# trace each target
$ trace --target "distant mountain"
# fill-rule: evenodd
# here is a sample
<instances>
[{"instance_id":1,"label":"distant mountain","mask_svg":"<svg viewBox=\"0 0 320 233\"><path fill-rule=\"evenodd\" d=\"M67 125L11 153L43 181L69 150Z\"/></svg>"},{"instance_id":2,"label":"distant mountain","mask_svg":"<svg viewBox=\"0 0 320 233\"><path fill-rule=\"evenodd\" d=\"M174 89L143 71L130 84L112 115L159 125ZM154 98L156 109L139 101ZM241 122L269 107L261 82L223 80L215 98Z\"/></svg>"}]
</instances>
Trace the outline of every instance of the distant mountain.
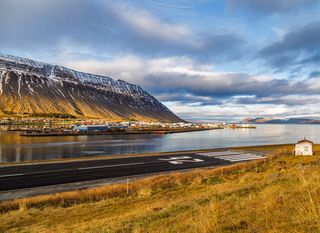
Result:
<instances>
[{"instance_id":1,"label":"distant mountain","mask_svg":"<svg viewBox=\"0 0 320 233\"><path fill-rule=\"evenodd\" d=\"M246 118L242 120L241 123L252 124L320 124L320 120L315 119L303 118L290 118L284 119L266 118Z\"/></svg>"},{"instance_id":2,"label":"distant mountain","mask_svg":"<svg viewBox=\"0 0 320 233\"><path fill-rule=\"evenodd\" d=\"M170 122L175 122L182 120L178 117L151 95L145 91L138 85L131 84L121 80L116 81L108 77L80 72L60 66L52 65L23 58L8 55L0 54L0 114L34 114L38 115L55 114L66 114L78 117L97 118L101 118L113 120L127 120L131 119L140 120L152 120Z\"/></svg>"}]
</instances>

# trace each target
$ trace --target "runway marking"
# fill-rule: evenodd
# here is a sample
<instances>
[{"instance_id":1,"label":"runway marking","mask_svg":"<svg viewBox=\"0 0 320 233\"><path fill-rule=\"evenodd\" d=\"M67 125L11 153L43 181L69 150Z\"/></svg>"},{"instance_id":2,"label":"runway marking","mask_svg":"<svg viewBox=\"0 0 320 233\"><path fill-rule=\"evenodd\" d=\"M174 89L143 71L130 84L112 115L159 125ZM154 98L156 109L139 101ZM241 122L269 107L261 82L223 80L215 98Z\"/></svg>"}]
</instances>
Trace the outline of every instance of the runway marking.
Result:
<instances>
[{"instance_id":1,"label":"runway marking","mask_svg":"<svg viewBox=\"0 0 320 233\"><path fill-rule=\"evenodd\" d=\"M218 157L216 158L226 160L231 162L246 161L253 160L262 159L266 157L246 157L240 158L242 157L236 158L230 158Z\"/></svg>"},{"instance_id":2,"label":"runway marking","mask_svg":"<svg viewBox=\"0 0 320 233\"><path fill-rule=\"evenodd\" d=\"M241 154L239 152L231 151L216 151L214 152L208 152L202 153L198 153L196 154L204 156L209 157L224 156L226 155L228 156L229 155L237 155Z\"/></svg>"},{"instance_id":3,"label":"runway marking","mask_svg":"<svg viewBox=\"0 0 320 233\"><path fill-rule=\"evenodd\" d=\"M25 174L19 173L17 174L10 174L4 175L0 175L0 178L7 177L18 176L22 176Z\"/></svg>"},{"instance_id":4,"label":"runway marking","mask_svg":"<svg viewBox=\"0 0 320 233\"><path fill-rule=\"evenodd\" d=\"M171 157L162 159L158 159L161 160L168 161L173 160L188 159L192 159L192 157L188 156L178 156L176 157Z\"/></svg>"},{"instance_id":5,"label":"runway marking","mask_svg":"<svg viewBox=\"0 0 320 233\"><path fill-rule=\"evenodd\" d=\"M231 162L236 162L253 160L262 159L266 158L267 157L260 156L255 154L247 153L234 152L230 151L222 151L222 153L217 152L199 153L198 155L206 156L207 157L211 157L224 160ZM227 152L228 152L230 153L228 154Z\"/></svg>"},{"instance_id":6,"label":"runway marking","mask_svg":"<svg viewBox=\"0 0 320 233\"><path fill-rule=\"evenodd\" d=\"M138 162L140 163L136 163L120 164L108 165L102 166L86 167L82 168L78 168L78 170L82 170L97 169L102 168L115 167L128 166L137 165L146 164L143 162Z\"/></svg>"},{"instance_id":7,"label":"runway marking","mask_svg":"<svg viewBox=\"0 0 320 233\"><path fill-rule=\"evenodd\" d=\"M169 163L174 164L183 164L184 162L195 163L202 162L205 160L199 159L193 159L191 160L181 160L169 161Z\"/></svg>"},{"instance_id":8,"label":"runway marking","mask_svg":"<svg viewBox=\"0 0 320 233\"><path fill-rule=\"evenodd\" d=\"M158 159L162 161L167 161L172 164L183 164L184 162L191 163L189 162L194 163L203 162L204 160L196 158L195 159L189 156L180 156L176 157L172 157L163 159Z\"/></svg>"},{"instance_id":9,"label":"runway marking","mask_svg":"<svg viewBox=\"0 0 320 233\"><path fill-rule=\"evenodd\" d=\"M218 157L221 158L259 158L262 156L258 156L251 154L241 154L237 155L223 156L216 156L217 159Z\"/></svg>"}]
</instances>

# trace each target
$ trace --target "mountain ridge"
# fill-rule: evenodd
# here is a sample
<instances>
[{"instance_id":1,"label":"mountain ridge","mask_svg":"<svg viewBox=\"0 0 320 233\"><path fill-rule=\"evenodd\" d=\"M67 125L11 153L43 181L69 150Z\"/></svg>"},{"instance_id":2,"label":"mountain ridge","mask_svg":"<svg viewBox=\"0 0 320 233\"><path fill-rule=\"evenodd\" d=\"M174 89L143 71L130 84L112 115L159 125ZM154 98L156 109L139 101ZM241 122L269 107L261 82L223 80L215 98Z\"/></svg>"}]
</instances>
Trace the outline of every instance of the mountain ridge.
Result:
<instances>
[{"instance_id":1,"label":"mountain ridge","mask_svg":"<svg viewBox=\"0 0 320 233\"><path fill-rule=\"evenodd\" d=\"M320 124L320 120L316 119L308 118L286 118L282 119L278 118L269 118L260 117L256 118L243 118L245 119L241 120L241 123L262 124Z\"/></svg>"},{"instance_id":2,"label":"mountain ridge","mask_svg":"<svg viewBox=\"0 0 320 233\"><path fill-rule=\"evenodd\" d=\"M18 114L27 113L63 113L73 115L78 117L95 118L101 118L113 120L125 120L130 119L154 121L176 122L182 120L173 113L165 106L138 85L132 84L122 80L115 80L109 77L105 76L86 73L74 70L61 66L35 61L30 59L7 55L0 53L0 113L10 112Z\"/></svg>"}]
</instances>

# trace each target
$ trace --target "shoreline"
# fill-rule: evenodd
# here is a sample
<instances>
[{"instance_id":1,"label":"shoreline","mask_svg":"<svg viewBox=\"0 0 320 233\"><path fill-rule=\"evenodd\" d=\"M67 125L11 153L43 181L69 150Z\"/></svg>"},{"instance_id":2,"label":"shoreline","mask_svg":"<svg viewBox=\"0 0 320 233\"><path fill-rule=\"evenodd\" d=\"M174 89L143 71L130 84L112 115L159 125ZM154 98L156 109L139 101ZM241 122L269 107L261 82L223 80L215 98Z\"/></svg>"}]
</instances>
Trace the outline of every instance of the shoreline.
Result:
<instances>
[{"instance_id":1,"label":"shoreline","mask_svg":"<svg viewBox=\"0 0 320 233\"><path fill-rule=\"evenodd\" d=\"M178 133L193 132L211 130L224 129L222 128L189 128L187 129L167 130L135 130L121 131L117 131L111 132L113 131L97 132L53 132L49 133L43 132L38 132L34 131L30 133L21 133L20 136L27 137L38 137L59 136L81 136L102 135L120 135L141 134L167 134Z\"/></svg>"}]
</instances>

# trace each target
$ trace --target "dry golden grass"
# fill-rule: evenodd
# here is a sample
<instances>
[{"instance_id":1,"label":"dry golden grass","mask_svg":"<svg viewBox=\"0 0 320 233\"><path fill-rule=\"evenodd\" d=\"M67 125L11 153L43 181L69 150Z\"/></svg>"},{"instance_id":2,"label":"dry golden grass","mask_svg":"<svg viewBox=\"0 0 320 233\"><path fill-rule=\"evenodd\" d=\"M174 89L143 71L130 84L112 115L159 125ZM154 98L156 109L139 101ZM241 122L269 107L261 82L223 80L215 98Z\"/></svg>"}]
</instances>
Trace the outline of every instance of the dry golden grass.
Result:
<instances>
[{"instance_id":1,"label":"dry golden grass","mask_svg":"<svg viewBox=\"0 0 320 233\"><path fill-rule=\"evenodd\" d=\"M215 169L203 169L185 173L178 173L148 178L132 182L129 187L129 194L125 184L119 184L75 192L69 192L10 201L0 203L0 232L257 232L320 232L320 160L318 156L306 157L298 157L290 156L291 147L284 147L276 152L272 152L267 161L256 161ZM320 154L319 146L316 146L316 155Z\"/></svg>"}]
</instances>

